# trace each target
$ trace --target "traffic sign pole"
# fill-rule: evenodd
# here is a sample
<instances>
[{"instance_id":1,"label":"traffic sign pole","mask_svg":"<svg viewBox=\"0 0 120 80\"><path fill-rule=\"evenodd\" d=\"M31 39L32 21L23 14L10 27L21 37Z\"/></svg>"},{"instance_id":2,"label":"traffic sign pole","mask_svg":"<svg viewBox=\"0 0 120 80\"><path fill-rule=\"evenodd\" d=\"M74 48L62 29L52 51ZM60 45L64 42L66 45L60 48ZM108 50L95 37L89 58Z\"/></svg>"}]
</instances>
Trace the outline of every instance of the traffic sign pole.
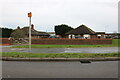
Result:
<instances>
[{"instance_id":1,"label":"traffic sign pole","mask_svg":"<svg viewBox=\"0 0 120 80\"><path fill-rule=\"evenodd\" d=\"M30 13L32 12L28 13L29 21L29 49L31 52L31 21L32 13Z\"/></svg>"}]
</instances>

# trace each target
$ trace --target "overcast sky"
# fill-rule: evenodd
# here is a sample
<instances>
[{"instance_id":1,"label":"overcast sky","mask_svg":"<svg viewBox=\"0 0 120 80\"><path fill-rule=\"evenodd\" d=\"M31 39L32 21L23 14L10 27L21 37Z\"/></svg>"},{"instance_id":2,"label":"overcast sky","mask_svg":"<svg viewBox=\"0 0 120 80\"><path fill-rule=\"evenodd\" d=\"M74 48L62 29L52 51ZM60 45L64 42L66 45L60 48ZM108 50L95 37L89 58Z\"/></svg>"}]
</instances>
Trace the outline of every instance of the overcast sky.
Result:
<instances>
[{"instance_id":1,"label":"overcast sky","mask_svg":"<svg viewBox=\"0 0 120 80\"><path fill-rule=\"evenodd\" d=\"M118 30L118 1L120 0L1 0L0 3L0 26L14 29L18 26L23 27L29 25L28 20L27 14L28 12L32 12L33 14L32 18L32 22L35 26L35 29L39 31L45 31L49 32L54 31L54 27L55 25L66 24L74 28L75 28L81 25L82 24L84 24L95 31L100 31L113 32L117 32Z\"/></svg>"}]
</instances>

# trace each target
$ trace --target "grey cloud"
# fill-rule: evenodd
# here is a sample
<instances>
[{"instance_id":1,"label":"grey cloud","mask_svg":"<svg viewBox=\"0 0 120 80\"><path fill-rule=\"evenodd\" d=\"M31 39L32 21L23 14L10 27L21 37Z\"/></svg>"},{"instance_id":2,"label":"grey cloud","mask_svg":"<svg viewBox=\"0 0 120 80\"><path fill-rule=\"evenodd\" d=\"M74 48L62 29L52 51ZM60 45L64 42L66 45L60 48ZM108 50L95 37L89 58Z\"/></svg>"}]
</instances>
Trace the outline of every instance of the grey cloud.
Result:
<instances>
[{"instance_id":1,"label":"grey cloud","mask_svg":"<svg viewBox=\"0 0 120 80\"><path fill-rule=\"evenodd\" d=\"M114 29L108 29L108 33L110 30L111 32L116 31L117 31L117 16L118 18L117 11L117 1L119 0L3 0L2 5L2 15L0 15L2 18L2 24L0 25L7 26L11 25L13 27L11 28L16 28L17 25L23 26L28 25L28 20L27 13L31 11L32 13L33 11L32 24L33 22L36 26L36 29L40 30L49 31L54 31L54 25L64 23L69 25L75 28L81 24L85 24L94 30L99 31L105 30L105 26L109 26Z\"/></svg>"}]
</instances>

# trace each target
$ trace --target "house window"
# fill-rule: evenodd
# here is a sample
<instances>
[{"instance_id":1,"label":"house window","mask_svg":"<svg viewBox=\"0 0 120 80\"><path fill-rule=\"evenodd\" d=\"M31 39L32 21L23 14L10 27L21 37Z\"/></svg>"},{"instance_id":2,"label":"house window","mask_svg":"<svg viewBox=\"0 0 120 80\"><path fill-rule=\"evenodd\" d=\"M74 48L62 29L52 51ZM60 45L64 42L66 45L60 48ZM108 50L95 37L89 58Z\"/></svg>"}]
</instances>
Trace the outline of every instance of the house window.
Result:
<instances>
[{"instance_id":1,"label":"house window","mask_svg":"<svg viewBox=\"0 0 120 80\"><path fill-rule=\"evenodd\" d=\"M101 37L100 33L99 35L97 35L98 38L102 38Z\"/></svg>"},{"instance_id":2,"label":"house window","mask_svg":"<svg viewBox=\"0 0 120 80\"><path fill-rule=\"evenodd\" d=\"M71 34L69 35L69 39L74 39L75 37L75 35Z\"/></svg>"},{"instance_id":3,"label":"house window","mask_svg":"<svg viewBox=\"0 0 120 80\"><path fill-rule=\"evenodd\" d=\"M88 34L84 34L84 39L90 39L90 35Z\"/></svg>"}]
</instances>

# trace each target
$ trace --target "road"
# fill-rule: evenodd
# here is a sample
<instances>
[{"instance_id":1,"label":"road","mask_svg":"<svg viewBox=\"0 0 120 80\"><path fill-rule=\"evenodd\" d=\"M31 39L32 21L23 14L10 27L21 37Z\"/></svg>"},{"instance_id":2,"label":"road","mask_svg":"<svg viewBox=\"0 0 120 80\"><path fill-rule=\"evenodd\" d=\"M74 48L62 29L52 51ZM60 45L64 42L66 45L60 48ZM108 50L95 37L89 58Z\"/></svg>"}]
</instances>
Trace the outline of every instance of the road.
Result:
<instances>
[{"instance_id":1,"label":"road","mask_svg":"<svg viewBox=\"0 0 120 80\"><path fill-rule=\"evenodd\" d=\"M33 48L31 49L31 53L109 53L120 52L120 49L119 51L118 47L99 47L97 48ZM29 48L16 48L2 47L2 52L29 52Z\"/></svg>"},{"instance_id":2,"label":"road","mask_svg":"<svg viewBox=\"0 0 120 80\"><path fill-rule=\"evenodd\" d=\"M22 62L12 61L3 61L2 64L3 75L1 76L4 78L117 78L118 76L118 61L113 61L99 62L83 63L85 64L78 62L24 62L20 61Z\"/></svg>"}]
</instances>

